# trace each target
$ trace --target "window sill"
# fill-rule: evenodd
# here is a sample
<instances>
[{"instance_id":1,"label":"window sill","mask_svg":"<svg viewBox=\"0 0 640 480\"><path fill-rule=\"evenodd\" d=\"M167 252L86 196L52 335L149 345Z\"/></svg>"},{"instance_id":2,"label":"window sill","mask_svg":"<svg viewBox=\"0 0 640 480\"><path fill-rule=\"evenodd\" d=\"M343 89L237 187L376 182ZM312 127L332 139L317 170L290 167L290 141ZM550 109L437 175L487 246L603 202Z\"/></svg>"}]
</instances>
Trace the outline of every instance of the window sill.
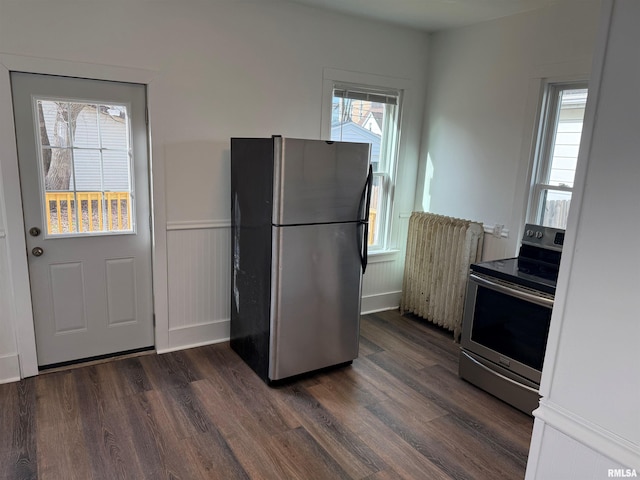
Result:
<instances>
[{"instance_id":1,"label":"window sill","mask_svg":"<svg viewBox=\"0 0 640 480\"><path fill-rule=\"evenodd\" d=\"M368 254L369 263L378 263L391 262L396 260L400 250L396 249L390 249L386 250L380 250L370 251Z\"/></svg>"}]
</instances>

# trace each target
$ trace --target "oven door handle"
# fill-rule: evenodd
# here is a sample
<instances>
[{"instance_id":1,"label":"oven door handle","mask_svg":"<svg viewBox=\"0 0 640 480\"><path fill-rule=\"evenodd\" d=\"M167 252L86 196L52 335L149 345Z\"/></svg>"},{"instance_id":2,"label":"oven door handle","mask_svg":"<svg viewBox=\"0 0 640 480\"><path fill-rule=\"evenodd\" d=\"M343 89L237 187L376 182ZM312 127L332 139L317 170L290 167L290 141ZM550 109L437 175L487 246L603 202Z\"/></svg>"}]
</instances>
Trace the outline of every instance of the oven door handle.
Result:
<instances>
[{"instance_id":1,"label":"oven door handle","mask_svg":"<svg viewBox=\"0 0 640 480\"><path fill-rule=\"evenodd\" d=\"M515 289L499 283L493 282L483 277L481 277L473 273L471 273L468 278L479 285L487 287L508 295L546 307L550 309L553 307L553 300L544 297L540 297L520 290Z\"/></svg>"},{"instance_id":2,"label":"oven door handle","mask_svg":"<svg viewBox=\"0 0 640 480\"><path fill-rule=\"evenodd\" d=\"M477 360L463 350L462 353L465 357L471 361L479 367L485 370L490 374L498 377L507 382L536 394L539 396L539 391L529 386L512 379L488 367Z\"/></svg>"}]
</instances>

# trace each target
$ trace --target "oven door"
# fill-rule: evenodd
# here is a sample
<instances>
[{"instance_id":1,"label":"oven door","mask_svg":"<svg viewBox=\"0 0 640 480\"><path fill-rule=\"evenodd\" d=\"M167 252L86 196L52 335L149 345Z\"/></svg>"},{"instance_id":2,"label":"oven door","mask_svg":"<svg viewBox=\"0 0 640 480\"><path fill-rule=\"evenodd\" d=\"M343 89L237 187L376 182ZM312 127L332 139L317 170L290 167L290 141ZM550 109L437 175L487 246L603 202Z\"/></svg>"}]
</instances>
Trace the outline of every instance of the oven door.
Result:
<instances>
[{"instance_id":1,"label":"oven door","mask_svg":"<svg viewBox=\"0 0 640 480\"><path fill-rule=\"evenodd\" d=\"M493 277L472 272L469 277L464 316L461 343L462 348L500 366L504 370L512 372L539 385L548 335L554 296L497 279Z\"/></svg>"}]
</instances>

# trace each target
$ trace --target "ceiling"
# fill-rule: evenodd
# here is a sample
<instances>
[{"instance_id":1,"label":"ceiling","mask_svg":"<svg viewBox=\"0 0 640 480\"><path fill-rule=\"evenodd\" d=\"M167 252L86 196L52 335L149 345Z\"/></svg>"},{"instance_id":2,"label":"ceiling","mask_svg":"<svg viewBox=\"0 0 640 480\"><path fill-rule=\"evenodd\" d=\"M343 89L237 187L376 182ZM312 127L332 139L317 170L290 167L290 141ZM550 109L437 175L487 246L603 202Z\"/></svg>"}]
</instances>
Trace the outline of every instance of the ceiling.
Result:
<instances>
[{"instance_id":1,"label":"ceiling","mask_svg":"<svg viewBox=\"0 0 640 480\"><path fill-rule=\"evenodd\" d=\"M362 17L384 21L430 32L472 24L537 9L560 2L562 0L288 0L298 3L341 12Z\"/></svg>"}]
</instances>

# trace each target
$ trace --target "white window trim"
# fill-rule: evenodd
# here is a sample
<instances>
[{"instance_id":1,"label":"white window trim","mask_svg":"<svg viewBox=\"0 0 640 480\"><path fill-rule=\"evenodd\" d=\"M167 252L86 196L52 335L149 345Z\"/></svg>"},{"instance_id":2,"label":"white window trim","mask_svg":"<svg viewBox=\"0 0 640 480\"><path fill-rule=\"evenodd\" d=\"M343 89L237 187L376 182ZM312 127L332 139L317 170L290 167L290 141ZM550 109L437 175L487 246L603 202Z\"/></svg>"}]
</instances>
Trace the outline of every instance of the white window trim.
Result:
<instances>
[{"instance_id":1,"label":"white window trim","mask_svg":"<svg viewBox=\"0 0 640 480\"><path fill-rule=\"evenodd\" d=\"M125 107L127 114L127 120L126 137L127 147L119 151L128 155L129 165L128 192L130 196L131 230L100 230L87 232L73 231L72 232L51 234L47 231L44 232L44 239L51 239L106 236L131 235L137 234L137 225L135 213L135 173L131 142L132 135L129 115L131 111L131 104L127 102L113 102L107 99L99 101L75 97L66 97L44 96L37 95L32 98L32 115L35 121L34 125L35 137L38 143L38 162L37 160L41 205L41 214L43 219L48 217L48 206L45 199L47 193L44 182L43 161L42 155L43 151L37 120L39 116L37 106L37 101L58 101L70 103L81 103L89 105L117 105ZM70 138L66 147L72 151L72 178L74 198L76 193L82 192L77 187L74 151L78 149L100 151L105 150L101 143L98 147L76 147ZM104 193L104 168L102 155L100 155L101 171L101 184L100 191ZM101 133L98 133L100 140L102 140ZM98 121L98 132L100 131L100 125Z\"/></svg>"},{"instance_id":2,"label":"white window trim","mask_svg":"<svg viewBox=\"0 0 640 480\"><path fill-rule=\"evenodd\" d=\"M552 141L550 134L549 113L553 107L557 105L555 95L559 90L567 88L588 88L588 80L584 78L559 79L547 79L543 81L540 98L537 109L537 123L534 133L534 147L532 152L531 167L529 174L530 181L526 207L526 222L536 224L540 222L542 204L541 199L543 192L548 190L573 192L575 187L551 185L542 181L542 177L550 170Z\"/></svg>"},{"instance_id":3,"label":"white window trim","mask_svg":"<svg viewBox=\"0 0 640 480\"><path fill-rule=\"evenodd\" d=\"M323 87L321 115L321 140L331 140L331 113L334 84L351 84L392 89L401 92L400 99L401 104L407 102L407 92L410 88L409 80L386 76L328 68L323 68ZM369 253L373 255L391 251L391 235L394 207L395 187L398 176L398 165L403 154L402 133L405 127L404 122L407 117L405 109L399 104L398 121L398 136L396 144L395 160L386 180L390 183L388 198L383 220L385 226L381 241L378 245L369 247Z\"/></svg>"}]
</instances>

